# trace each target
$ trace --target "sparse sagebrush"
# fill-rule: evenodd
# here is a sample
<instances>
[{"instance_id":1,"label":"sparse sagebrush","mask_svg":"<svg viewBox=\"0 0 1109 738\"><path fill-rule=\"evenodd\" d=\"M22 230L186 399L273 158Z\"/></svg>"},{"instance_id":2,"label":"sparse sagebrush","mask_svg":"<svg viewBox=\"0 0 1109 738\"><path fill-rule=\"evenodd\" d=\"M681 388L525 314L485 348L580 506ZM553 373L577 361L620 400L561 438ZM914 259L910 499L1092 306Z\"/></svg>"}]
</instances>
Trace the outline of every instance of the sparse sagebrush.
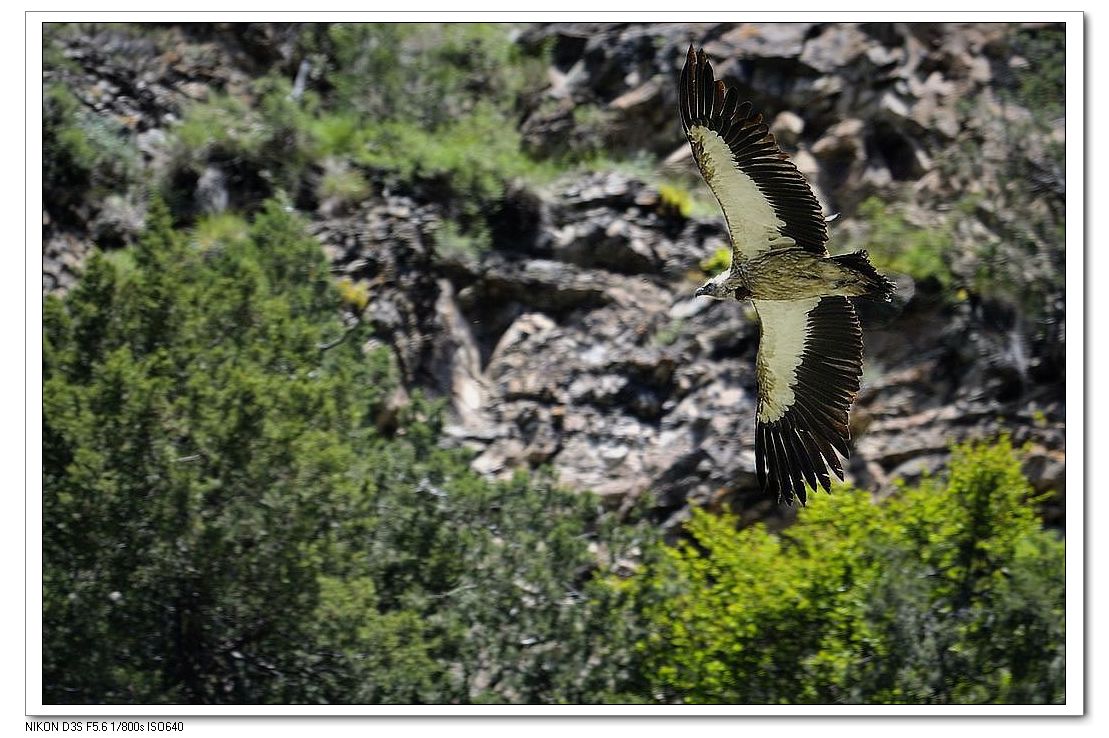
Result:
<instances>
[{"instance_id":1,"label":"sparse sagebrush","mask_svg":"<svg viewBox=\"0 0 1109 738\"><path fill-rule=\"evenodd\" d=\"M944 287L951 287L954 277L951 268L951 256L954 245L954 238L950 223L946 220L941 227L914 225L907 220L896 209L876 196L871 196L859 206L858 216L866 223L868 230L863 248L868 250L878 268L907 274L917 280L934 278Z\"/></svg>"},{"instance_id":2,"label":"sparse sagebrush","mask_svg":"<svg viewBox=\"0 0 1109 738\"><path fill-rule=\"evenodd\" d=\"M435 230L435 249L438 256L445 259L462 258L475 258L488 251L491 245L491 235L487 229L479 225L472 225L467 228L453 220L443 220Z\"/></svg>"},{"instance_id":3,"label":"sparse sagebrush","mask_svg":"<svg viewBox=\"0 0 1109 738\"><path fill-rule=\"evenodd\" d=\"M130 131L107 117L94 113L63 83L48 83L43 89L43 190L46 195L46 207L56 217L71 219L77 217L74 209L84 202L102 200L109 194L123 194L136 183L139 171L139 157Z\"/></svg>"},{"instance_id":4,"label":"sparse sagebrush","mask_svg":"<svg viewBox=\"0 0 1109 738\"><path fill-rule=\"evenodd\" d=\"M252 86L252 98L229 93L219 93L204 101L192 103L185 109L183 119L172 130L170 182L185 172L192 181L210 166L215 166L227 174L238 199L249 197L259 199L272 194L285 193L295 199L303 186L305 173L315 156L311 126L313 102L290 100L288 81L269 75L258 80Z\"/></svg>"},{"instance_id":5,"label":"sparse sagebrush","mask_svg":"<svg viewBox=\"0 0 1109 738\"><path fill-rule=\"evenodd\" d=\"M371 189L365 177L358 169L351 167L341 160L328 160L324 162L323 171L317 187L317 196L321 201L333 203L340 206L351 205L366 199L370 195Z\"/></svg>"},{"instance_id":6,"label":"sparse sagebrush","mask_svg":"<svg viewBox=\"0 0 1109 738\"><path fill-rule=\"evenodd\" d=\"M526 55L511 39L510 25L481 23L465 24L354 24L341 23L315 26L301 39L306 51L317 53L326 64L325 79L330 89L330 109L351 111L371 121L402 120L429 131L471 113L480 105L490 105L508 117L517 106L519 93L542 84L546 68L542 58Z\"/></svg>"}]
</instances>

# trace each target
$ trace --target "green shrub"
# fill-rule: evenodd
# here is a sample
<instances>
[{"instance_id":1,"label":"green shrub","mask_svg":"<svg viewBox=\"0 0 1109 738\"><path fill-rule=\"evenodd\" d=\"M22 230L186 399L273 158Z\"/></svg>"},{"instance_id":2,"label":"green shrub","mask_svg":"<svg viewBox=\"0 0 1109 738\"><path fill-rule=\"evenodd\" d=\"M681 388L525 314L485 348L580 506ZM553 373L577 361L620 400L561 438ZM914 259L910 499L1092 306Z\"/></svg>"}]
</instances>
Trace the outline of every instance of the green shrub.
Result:
<instances>
[{"instance_id":1,"label":"green shrub","mask_svg":"<svg viewBox=\"0 0 1109 738\"><path fill-rule=\"evenodd\" d=\"M470 215L482 212L488 204L501 198L507 182L519 176L541 181L558 171L553 165L535 162L522 152L518 131L490 106L479 106L469 114L433 130L420 128L401 121L369 126L364 130L365 147L358 159L360 163L386 173L396 182L410 182L417 179L438 183Z\"/></svg>"},{"instance_id":2,"label":"green shrub","mask_svg":"<svg viewBox=\"0 0 1109 738\"><path fill-rule=\"evenodd\" d=\"M730 268L732 254L732 250L730 246L725 246L717 249L712 255L705 259L700 264L701 270L705 276L712 277Z\"/></svg>"},{"instance_id":3,"label":"green shrub","mask_svg":"<svg viewBox=\"0 0 1109 738\"><path fill-rule=\"evenodd\" d=\"M147 703L575 702L600 700L626 682L631 627L611 615L620 595L596 585L591 574L655 540L649 528L618 525L594 497L565 490L546 477L490 483L469 470L467 452L441 448L441 409L416 395L405 404L386 405L396 385L386 349L364 350L365 327L342 343L341 301L319 247L283 202L269 202L240 238L232 218L202 220L197 230L219 233L210 247L173 229L163 205L151 206L148 231L125 259L93 255L81 281L65 298L44 300L43 575L43 701L50 703Z\"/></svg>"},{"instance_id":4,"label":"green shrub","mask_svg":"<svg viewBox=\"0 0 1109 738\"><path fill-rule=\"evenodd\" d=\"M329 200L343 204L351 204L359 202L367 198L371 193L370 185L360 171L340 163L333 164L329 162L324 165L324 170L317 187L317 197L322 200Z\"/></svg>"},{"instance_id":5,"label":"green shrub","mask_svg":"<svg viewBox=\"0 0 1109 738\"><path fill-rule=\"evenodd\" d=\"M433 129L471 112L480 105L490 105L507 116L516 108L518 95L525 90L541 88L546 70L545 59L526 54L511 40L512 25L481 23L409 24L354 24L340 23L314 27L303 41L306 49L321 55L326 65L325 79L331 88L332 110L351 110L370 120L403 120L422 129Z\"/></svg>"},{"instance_id":6,"label":"green shrub","mask_svg":"<svg viewBox=\"0 0 1109 738\"><path fill-rule=\"evenodd\" d=\"M1023 27L1016 31L1012 40L1012 52L1025 59L1026 65L1016 71L1017 82L1013 95L1019 103L1030 110L1038 120L1048 121L1065 114L1065 94L1066 30L1061 23L1039 28Z\"/></svg>"},{"instance_id":7,"label":"green shrub","mask_svg":"<svg viewBox=\"0 0 1109 738\"><path fill-rule=\"evenodd\" d=\"M102 199L111 193L123 193L133 184L137 174L139 158L129 131L106 117L92 113L63 83L50 83L43 87L43 189L46 207L57 217L69 218L77 216L67 212L84 202Z\"/></svg>"},{"instance_id":8,"label":"green shrub","mask_svg":"<svg viewBox=\"0 0 1109 738\"><path fill-rule=\"evenodd\" d=\"M488 229L478 225L472 225L468 228L453 220L443 220L435 230L435 252L439 257L448 259L455 258L473 258L487 252L491 246L491 234Z\"/></svg>"},{"instance_id":9,"label":"green shrub","mask_svg":"<svg viewBox=\"0 0 1109 738\"><path fill-rule=\"evenodd\" d=\"M212 162L230 173L237 194L257 197L285 193L295 199L302 186L305 173L317 155L311 122L319 104L314 95L295 101L290 96L290 84L279 76L269 75L254 81L249 96L219 93L204 101L192 103L186 107L181 121L173 128L172 163L173 173L183 171L198 175ZM263 184L262 192L243 192L247 187L243 184L256 182Z\"/></svg>"},{"instance_id":10,"label":"green shrub","mask_svg":"<svg viewBox=\"0 0 1109 738\"><path fill-rule=\"evenodd\" d=\"M220 213L200 217L192 229L191 237L193 241L202 252L221 247L224 245L246 239L249 235L249 224L242 216L232 213Z\"/></svg>"},{"instance_id":11,"label":"green shrub","mask_svg":"<svg viewBox=\"0 0 1109 738\"><path fill-rule=\"evenodd\" d=\"M325 60L324 78L329 86L319 115L307 123L316 156L348 158L393 187L412 188L438 200L451 200L460 211L454 214L467 221L482 216L502 197L506 182L519 177L542 182L561 170L558 165L534 161L523 151L518 126L521 96L544 85L546 65L544 57L526 54L510 37L511 26L504 24L337 24L315 28L302 43Z\"/></svg>"},{"instance_id":12,"label":"green shrub","mask_svg":"<svg viewBox=\"0 0 1109 738\"><path fill-rule=\"evenodd\" d=\"M684 219L691 215L693 207L692 196L685 190L673 185L664 184L659 187L659 203L658 207L659 213L665 217L676 217Z\"/></svg>"},{"instance_id":13,"label":"green shrub","mask_svg":"<svg viewBox=\"0 0 1109 738\"><path fill-rule=\"evenodd\" d=\"M869 251L877 267L907 274L918 280L934 278L944 287L950 287L954 278L950 268L950 261L954 239L950 224L946 222L940 228L915 226L876 196L871 196L859 205L858 216L867 223L869 230L864 247Z\"/></svg>"},{"instance_id":14,"label":"green shrub","mask_svg":"<svg viewBox=\"0 0 1109 738\"><path fill-rule=\"evenodd\" d=\"M42 23L42 64L43 70L50 73L71 72L77 72L80 68L76 62L65 55L62 43L63 38L69 31L71 24L59 23Z\"/></svg>"},{"instance_id":15,"label":"green shrub","mask_svg":"<svg viewBox=\"0 0 1109 738\"><path fill-rule=\"evenodd\" d=\"M788 529L773 535L760 524L736 532L736 519L696 511L687 529L691 540L663 553L658 564L635 581L648 634L639 645L651 694L666 701L748 703L1058 703L1064 699L1063 542L1042 528L1034 512L1030 486L1007 439L999 443L957 447L946 482L930 481L877 505L863 492L840 486L832 496L817 496Z\"/></svg>"},{"instance_id":16,"label":"green shrub","mask_svg":"<svg viewBox=\"0 0 1109 738\"><path fill-rule=\"evenodd\" d=\"M339 281L337 286L342 304L356 313L361 313L368 304L370 298L368 285L362 281L355 282L348 277L343 277Z\"/></svg>"},{"instance_id":17,"label":"green shrub","mask_svg":"<svg viewBox=\"0 0 1109 738\"><path fill-rule=\"evenodd\" d=\"M97 160L97 155L86 136L77 123L81 103L64 85L52 84L44 87L43 114L44 138L44 180L57 181L66 176L87 179Z\"/></svg>"},{"instance_id":18,"label":"green shrub","mask_svg":"<svg viewBox=\"0 0 1109 738\"><path fill-rule=\"evenodd\" d=\"M360 117L352 113L326 113L309 122L309 132L316 155L324 157L350 157L358 155L365 145L365 138Z\"/></svg>"}]
</instances>

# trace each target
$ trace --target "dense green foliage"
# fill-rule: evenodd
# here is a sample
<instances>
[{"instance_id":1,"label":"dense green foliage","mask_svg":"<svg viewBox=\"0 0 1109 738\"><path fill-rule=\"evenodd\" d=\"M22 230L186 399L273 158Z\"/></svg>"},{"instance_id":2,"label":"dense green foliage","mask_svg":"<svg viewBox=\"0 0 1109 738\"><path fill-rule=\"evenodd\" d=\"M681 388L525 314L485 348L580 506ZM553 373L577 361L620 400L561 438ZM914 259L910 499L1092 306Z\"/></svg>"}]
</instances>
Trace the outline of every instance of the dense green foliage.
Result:
<instances>
[{"instance_id":1,"label":"dense green foliage","mask_svg":"<svg viewBox=\"0 0 1109 738\"><path fill-rule=\"evenodd\" d=\"M44 697L49 701L199 701L292 698L289 688L266 678L267 673L298 674L313 658L305 625L315 601L317 559L331 543L333 518L359 487L348 471L356 456L348 437L359 438L383 368L321 354L315 345L336 327L317 317L331 302L326 267L315 244L289 229L289 216L275 205L254 224L252 238L222 243L202 252L169 227L165 209L152 211L149 231L127 260L93 257L81 285L64 302L48 298L44 310ZM260 243L270 257L260 261Z\"/></svg>"},{"instance_id":2,"label":"dense green foliage","mask_svg":"<svg viewBox=\"0 0 1109 738\"><path fill-rule=\"evenodd\" d=\"M438 411L417 396L392 417L385 402L395 384L383 349L364 350L358 336L325 349L343 329L337 317L342 300L317 246L283 205L271 202L244 232L231 220L184 233L171 228L165 207L154 204L147 234L134 250L93 258L77 290L44 304L44 701L49 702L569 702L678 700L688 702L1054 702L1063 695L1063 543L1041 528L1009 442L957 449L950 478L907 489L879 506L846 487L814 500L790 529L775 535L758 526L736 532L734 519L696 512L685 543L667 548L646 525L619 524L589 495L565 491L543 476L490 484L468 470L464 454L439 448ZM638 558L638 573L614 574Z\"/></svg>"},{"instance_id":3,"label":"dense green foliage","mask_svg":"<svg viewBox=\"0 0 1109 738\"><path fill-rule=\"evenodd\" d=\"M666 552L655 569L638 581L649 635L640 644L653 694L666 701L745 703L1049 703L1063 700L1063 542L1042 529L1032 506L1031 491L1007 439L995 445L957 447L947 481L929 481L875 506L864 493L841 487L832 497L816 496L788 530L773 535L759 524L736 533L734 519L696 512L688 528L692 540Z\"/></svg>"},{"instance_id":4,"label":"dense green foliage","mask_svg":"<svg viewBox=\"0 0 1109 738\"><path fill-rule=\"evenodd\" d=\"M394 384L382 349L364 354L358 336L322 351L340 332L339 299L320 249L286 208L271 202L243 234L219 239L209 227L204 245L171 228L164 207L153 207L148 232L136 248L122 257L93 256L81 285L63 300L48 298L44 306L44 701L49 702L329 702L578 701L597 698L618 681L619 657L587 670L587 660L607 651L608 611L589 595L594 546L603 545L613 556L651 534L645 527L616 528L590 495L573 494L541 478L492 485L471 473L459 452L438 449L438 410L416 398L390 423L383 403Z\"/></svg>"}]
</instances>

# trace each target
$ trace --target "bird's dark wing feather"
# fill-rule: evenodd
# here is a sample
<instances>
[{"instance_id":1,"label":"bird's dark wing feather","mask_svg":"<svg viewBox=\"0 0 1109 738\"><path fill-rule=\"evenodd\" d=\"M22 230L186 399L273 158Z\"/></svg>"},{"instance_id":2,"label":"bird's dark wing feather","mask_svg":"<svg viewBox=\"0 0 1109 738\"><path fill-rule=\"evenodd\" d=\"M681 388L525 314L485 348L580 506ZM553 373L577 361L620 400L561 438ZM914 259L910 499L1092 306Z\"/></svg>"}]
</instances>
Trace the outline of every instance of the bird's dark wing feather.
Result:
<instances>
[{"instance_id":1,"label":"bird's dark wing feather","mask_svg":"<svg viewBox=\"0 0 1109 738\"><path fill-rule=\"evenodd\" d=\"M679 106L682 123L700 170L722 207L733 242L733 260L749 259L770 249L797 246L820 255L826 255L827 228L821 209L810 187L796 167L780 149L759 114L753 114L750 102L739 103L737 90L715 80L712 67L703 51L695 53L691 45L679 85Z\"/></svg>"},{"instance_id":2,"label":"bird's dark wing feather","mask_svg":"<svg viewBox=\"0 0 1109 738\"><path fill-rule=\"evenodd\" d=\"M859 389L862 363L862 340L860 326L852 304L844 297L833 296L795 301L754 301L761 322L761 337L756 367L759 387L755 445L757 475L763 488L776 493L780 499L806 501L806 487L830 489L829 467L842 481L844 472L836 453L848 458L848 412Z\"/></svg>"}]
</instances>

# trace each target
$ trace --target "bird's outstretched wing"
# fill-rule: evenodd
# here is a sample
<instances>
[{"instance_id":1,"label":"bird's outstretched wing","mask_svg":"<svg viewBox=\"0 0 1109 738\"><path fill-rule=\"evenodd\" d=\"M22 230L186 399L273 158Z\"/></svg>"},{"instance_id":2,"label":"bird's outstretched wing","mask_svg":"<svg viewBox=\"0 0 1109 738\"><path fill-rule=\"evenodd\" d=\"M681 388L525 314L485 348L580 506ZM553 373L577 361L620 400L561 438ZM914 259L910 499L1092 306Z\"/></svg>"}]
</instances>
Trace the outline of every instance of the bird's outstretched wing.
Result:
<instances>
[{"instance_id":1,"label":"bird's outstretched wing","mask_svg":"<svg viewBox=\"0 0 1109 738\"><path fill-rule=\"evenodd\" d=\"M829 467L842 481L844 472L835 452L848 457L848 412L860 386L862 354L861 329L852 304L844 297L835 296L793 301L753 301L761 322L761 337L756 366L759 390L755 443L757 476L763 488L777 493L779 499L806 501L806 487L830 489Z\"/></svg>"},{"instance_id":2,"label":"bird's outstretched wing","mask_svg":"<svg viewBox=\"0 0 1109 738\"><path fill-rule=\"evenodd\" d=\"M801 173L776 144L760 114L753 115L750 102L740 104L737 90L715 80L712 68L703 50L695 53L691 45L680 79L679 104L682 123L701 173L721 205L733 242L733 262L749 259L770 249L797 246L821 255L826 255L827 228L819 204Z\"/></svg>"}]
</instances>

